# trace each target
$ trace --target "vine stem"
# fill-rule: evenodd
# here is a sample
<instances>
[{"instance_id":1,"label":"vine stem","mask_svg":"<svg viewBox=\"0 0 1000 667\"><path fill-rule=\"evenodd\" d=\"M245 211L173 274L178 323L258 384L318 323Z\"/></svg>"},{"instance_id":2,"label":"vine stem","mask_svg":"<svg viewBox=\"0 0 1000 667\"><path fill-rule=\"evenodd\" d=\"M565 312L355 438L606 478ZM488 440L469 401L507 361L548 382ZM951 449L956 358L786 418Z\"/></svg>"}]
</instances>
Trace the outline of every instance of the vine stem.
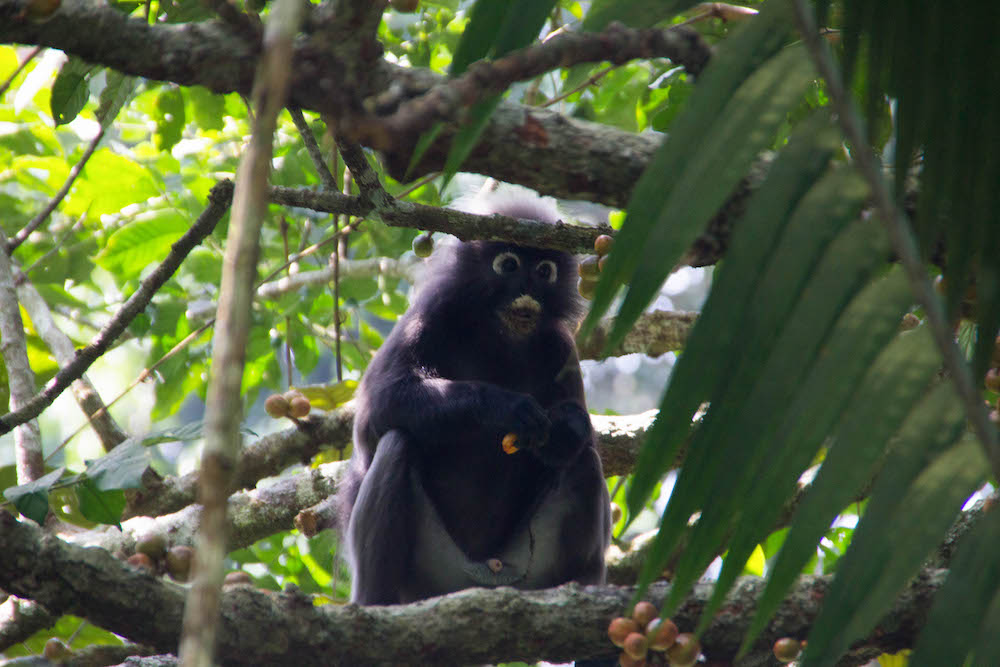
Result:
<instances>
[{"instance_id":1,"label":"vine stem","mask_svg":"<svg viewBox=\"0 0 1000 667\"><path fill-rule=\"evenodd\" d=\"M861 116L845 87L838 68L826 42L821 38L812 8L806 0L794 0L796 24L818 71L824 79L842 131L852 146L852 157L871 188L877 213L886 225L893 248L907 275L913 294L925 311L927 321L942 356L945 369L952 380L966 409L967 416L989 460L994 476L1000 478L1000 448L996 430L990 423L980 393L976 388L971 372L956 343L941 303L926 272L909 222L895 203L883 177L879 162L867 141Z\"/></svg>"}]
</instances>

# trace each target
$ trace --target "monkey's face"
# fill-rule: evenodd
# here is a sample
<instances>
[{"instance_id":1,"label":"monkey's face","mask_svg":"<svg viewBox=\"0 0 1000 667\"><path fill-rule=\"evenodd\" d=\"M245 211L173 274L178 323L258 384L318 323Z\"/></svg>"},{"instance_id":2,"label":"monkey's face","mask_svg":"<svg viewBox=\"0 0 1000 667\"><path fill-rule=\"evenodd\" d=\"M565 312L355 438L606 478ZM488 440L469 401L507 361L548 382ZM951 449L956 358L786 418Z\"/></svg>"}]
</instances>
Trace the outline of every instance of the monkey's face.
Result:
<instances>
[{"instance_id":1,"label":"monkey's face","mask_svg":"<svg viewBox=\"0 0 1000 667\"><path fill-rule=\"evenodd\" d=\"M575 315L578 307L575 297L575 263L569 254L557 251L530 248L495 242L466 244L477 257L478 273L481 277L485 299L492 310L498 315L506 334L514 338L524 338L534 333L545 320L564 319Z\"/></svg>"}]
</instances>

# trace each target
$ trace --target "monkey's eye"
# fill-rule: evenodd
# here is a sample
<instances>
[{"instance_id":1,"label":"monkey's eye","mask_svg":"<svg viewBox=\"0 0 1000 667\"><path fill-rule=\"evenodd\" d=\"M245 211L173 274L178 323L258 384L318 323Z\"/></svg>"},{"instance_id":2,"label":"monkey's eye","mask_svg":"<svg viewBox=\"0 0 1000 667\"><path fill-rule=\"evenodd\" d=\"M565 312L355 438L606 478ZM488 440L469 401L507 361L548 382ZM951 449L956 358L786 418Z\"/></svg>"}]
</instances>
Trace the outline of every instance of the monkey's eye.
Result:
<instances>
[{"instance_id":1,"label":"monkey's eye","mask_svg":"<svg viewBox=\"0 0 1000 667\"><path fill-rule=\"evenodd\" d=\"M549 283L554 283L557 278L557 266L552 260L543 260L536 265L537 275L543 280Z\"/></svg>"},{"instance_id":2,"label":"monkey's eye","mask_svg":"<svg viewBox=\"0 0 1000 667\"><path fill-rule=\"evenodd\" d=\"M498 254L493 261L493 268L496 273L501 275L511 273L519 269L521 264L519 257L512 252L506 251Z\"/></svg>"}]
</instances>

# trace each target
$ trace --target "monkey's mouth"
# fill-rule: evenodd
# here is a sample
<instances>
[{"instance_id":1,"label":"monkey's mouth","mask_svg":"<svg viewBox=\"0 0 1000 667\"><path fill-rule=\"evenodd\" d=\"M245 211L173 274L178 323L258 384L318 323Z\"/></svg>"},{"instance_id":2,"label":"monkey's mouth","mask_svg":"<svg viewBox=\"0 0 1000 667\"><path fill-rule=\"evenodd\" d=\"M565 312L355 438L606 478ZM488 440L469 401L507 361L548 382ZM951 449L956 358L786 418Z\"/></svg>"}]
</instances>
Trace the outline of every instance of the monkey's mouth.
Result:
<instances>
[{"instance_id":1,"label":"monkey's mouth","mask_svg":"<svg viewBox=\"0 0 1000 667\"><path fill-rule=\"evenodd\" d=\"M512 334L519 336L524 336L533 332L536 328L541 317L541 306L534 298L524 293L516 299L501 312L501 319Z\"/></svg>"}]
</instances>

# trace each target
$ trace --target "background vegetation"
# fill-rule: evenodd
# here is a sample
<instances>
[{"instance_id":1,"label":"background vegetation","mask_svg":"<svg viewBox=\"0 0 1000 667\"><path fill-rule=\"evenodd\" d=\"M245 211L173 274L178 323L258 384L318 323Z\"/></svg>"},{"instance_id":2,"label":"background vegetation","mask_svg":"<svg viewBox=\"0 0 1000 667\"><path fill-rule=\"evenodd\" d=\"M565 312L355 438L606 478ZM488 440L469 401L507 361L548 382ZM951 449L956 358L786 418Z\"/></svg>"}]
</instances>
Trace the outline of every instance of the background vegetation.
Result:
<instances>
[{"instance_id":1,"label":"background vegetation","mask_svg":"<svg viewBox=\"0 0 1000 667\"><path fill-rule=\"evenodd\" d=\"M990 5L774 1L739 6L634 0L375 3L348 0L312 5L296 20L293 3L0 1L0 318L7 414L1 417L0 489L21 520L0 516L0 649L13 658L71 647L74 664L117 664L130 655L177 654L183 640L199 636L227 664L526 661L612 656L606 624L638 598L652 599L686 631L697 632L710 664L769 664L777 637L809 638L801 664L997 664L1000 642L1000 574L992 554L1000 523L987 485L1000 471L997 430L1000 305L1000 158L1000 47L990 34L1000 10ZM419 230L522 242L590 254L599 232L616 235L580 336L583 357L682 350L656 413L594 418L610 489L622 513L609 563L613 587L524 593L473 590L412 607L364 610L343 605L350 585L337 553L329 500L349 444L351 391L405 303L424 263L409 250ZM520 184L563 200L568 224L557 229L439 209L475 185L462 171ZM702 314L655 312L665 278L679 265L719 265ZM203 573L191 589L155 543L151 574L132 558L153 535L176 555L196 545ZM312 414L292 424L264 416L263 397L292 387L309 397ZM216 601L223 570L249 573L254 586L229 585ZM210 621L181 623L188 590ZM660 529L636 535L652 515Z\"/></svg>"}]
</instances>

